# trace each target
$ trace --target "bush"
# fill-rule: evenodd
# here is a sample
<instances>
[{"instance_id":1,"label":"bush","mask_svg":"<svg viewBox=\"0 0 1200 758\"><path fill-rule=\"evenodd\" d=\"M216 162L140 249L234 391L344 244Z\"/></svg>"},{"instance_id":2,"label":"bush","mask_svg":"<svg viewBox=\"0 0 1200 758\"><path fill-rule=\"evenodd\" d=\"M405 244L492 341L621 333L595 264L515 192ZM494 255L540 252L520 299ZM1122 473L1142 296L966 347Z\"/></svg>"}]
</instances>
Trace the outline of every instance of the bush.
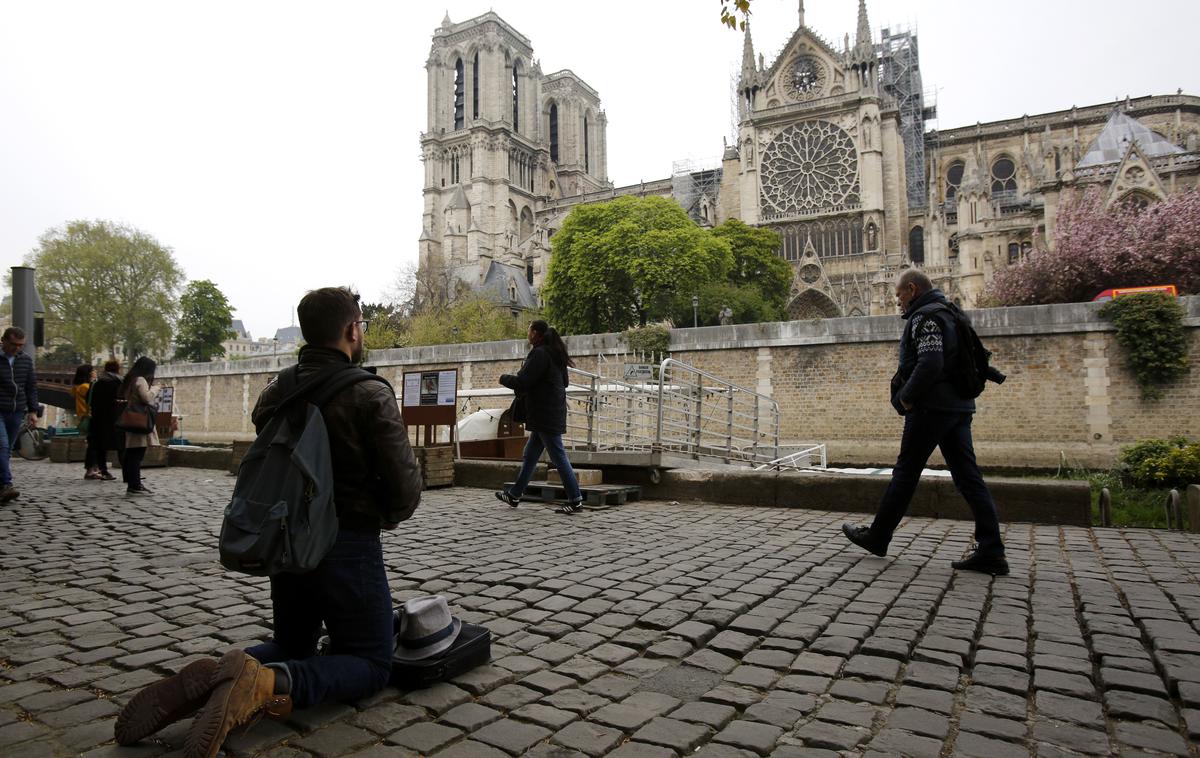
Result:
<instances>
[{"instance_id":1,"label":"bush","mask_svg":"<svg viewBox=\"0 0 1200 758\"><path fill-rule=\"evenodd\" d=\"M642 354L655 361L661 360L666 357L669 349L670 335L670 324L663 322L628 329L622 334L628 348L635 353Z\"/></svg>"},{"instance_id":2,"label":"bush","mask_svg":"<svg viewBox=\"0 0 1200 758\"><path fill-rule=\"evenodd\" d=\"M1154 439L1141 441L1123 451L1120 458L1122 476L1134 486L1144 488L1182 488L1193 483L1200 483L1200 442L1189 442L1185 437L1174 437L1170 439Z\"/></svg>"},{"instance_id":3,"label":"bush","mask_svg":"<svg viewBox=\"0 0 1200 758\"><path fill-rule=\"evenodd\" d=\"M1116 340L1125 350L1127 362L1141 388L1143 399L1154 399L1161 396L1160 386L1174 381L1189 370L1188 341L1183 324L1184 310L1174 297L1158 294L1141 294L1110 300L1100 310L1100 316L1112 322L1117 328Z\"/></svg>"}]
</instances>

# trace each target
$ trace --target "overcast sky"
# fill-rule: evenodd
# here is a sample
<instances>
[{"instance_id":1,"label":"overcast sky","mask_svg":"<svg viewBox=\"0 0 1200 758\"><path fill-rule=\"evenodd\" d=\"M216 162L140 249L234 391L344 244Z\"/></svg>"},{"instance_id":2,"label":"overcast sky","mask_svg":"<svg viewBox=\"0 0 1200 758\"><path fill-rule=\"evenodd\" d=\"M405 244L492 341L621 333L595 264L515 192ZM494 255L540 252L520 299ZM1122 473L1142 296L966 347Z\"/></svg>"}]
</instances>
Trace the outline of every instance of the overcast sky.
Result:
<instances>
[{"instance_id":1,"label":"overcast sky","mask_svg":"<svg viewBox=\"0 0 1200 758\"><path fill-rule=\"evenodd\" d=\"M742 35L721 27L716 0L450 2L243 0L232 2L0 0L0 262L18 266L45 230L75 218L106 219L136 226L172 249L189 278L215 280L256 338L289 324L293 306L308 288L351 283L370 301L383 297L403 264L415 262L422 207L419 135L426 123L426 60L433 32L447 10L455 23L493 9L531 41L545 74L568 67L599 91L608 118L609 176L618 186L670 176L672 160L716 158L730 129L729 76L740 63ZM937 98L939 129L1149 94L1200 93L1196 30L1200 25L1200 1L1014 0L984 3L955 0L871 0L868 5L874 38L885 25L917 27L925 88ZM753 0L752 38L769 65L798 24L795 0ZM856 24L856 0L808 0L806 23L837 47Z\"/></svg>"}]
</instances>

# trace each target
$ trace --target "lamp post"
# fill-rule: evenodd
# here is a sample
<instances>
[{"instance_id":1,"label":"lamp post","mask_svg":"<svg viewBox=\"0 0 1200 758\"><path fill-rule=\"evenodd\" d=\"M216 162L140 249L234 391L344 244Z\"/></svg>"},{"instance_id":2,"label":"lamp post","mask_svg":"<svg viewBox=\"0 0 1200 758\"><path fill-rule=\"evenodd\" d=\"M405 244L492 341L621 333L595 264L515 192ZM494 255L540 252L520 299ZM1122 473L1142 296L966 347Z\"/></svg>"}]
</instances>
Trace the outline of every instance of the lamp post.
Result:
<instances>
[{"instance_id":1,"label":"lamp post","mask_svg":"<svg viewBox=\"0 0 1200 758\"><path fill-rule=\"evenodd\" d=\"M277 349L278 345L278 338L277 336L273 338L273 363L278 367Z\"/></svg>"},{"instance_id":2,"label":"lamp post","mask_svg":"<svg viewBox=\"0 0 1200 758\"><path fill-rule=\"evenodd\" d=\"M698 295L692 295L693 317L693 326L694 328L698 327L698 313L699 299Z\"/></svg>"}]
</instances>

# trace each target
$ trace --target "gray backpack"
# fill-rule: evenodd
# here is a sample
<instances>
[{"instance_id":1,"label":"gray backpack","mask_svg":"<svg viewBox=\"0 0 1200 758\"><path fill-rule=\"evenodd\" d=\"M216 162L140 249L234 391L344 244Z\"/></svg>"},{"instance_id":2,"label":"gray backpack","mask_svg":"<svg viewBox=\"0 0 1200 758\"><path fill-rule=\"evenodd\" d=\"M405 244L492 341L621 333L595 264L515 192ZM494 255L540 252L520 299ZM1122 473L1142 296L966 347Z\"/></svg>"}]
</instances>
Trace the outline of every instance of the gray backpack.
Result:
<instances>
[{"instance_id":1,"label":"gray backpack","mask_svg":"<svg viewBox=\"0 0 1200 758\"><path fill-rule=\"evenodd\" d=\"M387 381L361 368L336 366L298 383L295 369L282 371L278 379L290 391L283 399L240 463L232 499L226 508L219 539L220 562L228 569L256 576L271 576L282 573L303 573L313 570L331 549L338 532L338 519L334 502L330 444L320 407L342 389L363 380Z\"/></svg>"}]
</instances>

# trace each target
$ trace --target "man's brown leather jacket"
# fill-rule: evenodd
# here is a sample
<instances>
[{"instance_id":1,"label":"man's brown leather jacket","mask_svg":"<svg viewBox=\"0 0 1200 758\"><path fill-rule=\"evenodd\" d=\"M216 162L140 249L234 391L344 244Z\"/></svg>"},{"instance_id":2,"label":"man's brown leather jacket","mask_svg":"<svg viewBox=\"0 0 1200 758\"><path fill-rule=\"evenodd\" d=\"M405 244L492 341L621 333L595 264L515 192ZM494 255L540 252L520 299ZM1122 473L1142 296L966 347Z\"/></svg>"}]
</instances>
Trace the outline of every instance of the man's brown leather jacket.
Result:
<instances>
[{"instance_id":1,"label":"man's brown leather jacket","mask_svg":"<svg viewBox=\"0 0 1200 758\"><path fill-rule=\"evenodd\" d=\"M353 531L368 531L389 528L411 516L418 505L423 484L421 470L412 450L405 425L392 390L383 381L365 380L352 385L329 400L321 410L329 435L334 481L334 497L340 528ZM338 350L306 346L300 352L298 378L303 380L314 372L339 363L349 364L349 358ZM284 393L276 381L261 392L251 417L256 429L261 432Z\"/></svg>"}]
</instances>

